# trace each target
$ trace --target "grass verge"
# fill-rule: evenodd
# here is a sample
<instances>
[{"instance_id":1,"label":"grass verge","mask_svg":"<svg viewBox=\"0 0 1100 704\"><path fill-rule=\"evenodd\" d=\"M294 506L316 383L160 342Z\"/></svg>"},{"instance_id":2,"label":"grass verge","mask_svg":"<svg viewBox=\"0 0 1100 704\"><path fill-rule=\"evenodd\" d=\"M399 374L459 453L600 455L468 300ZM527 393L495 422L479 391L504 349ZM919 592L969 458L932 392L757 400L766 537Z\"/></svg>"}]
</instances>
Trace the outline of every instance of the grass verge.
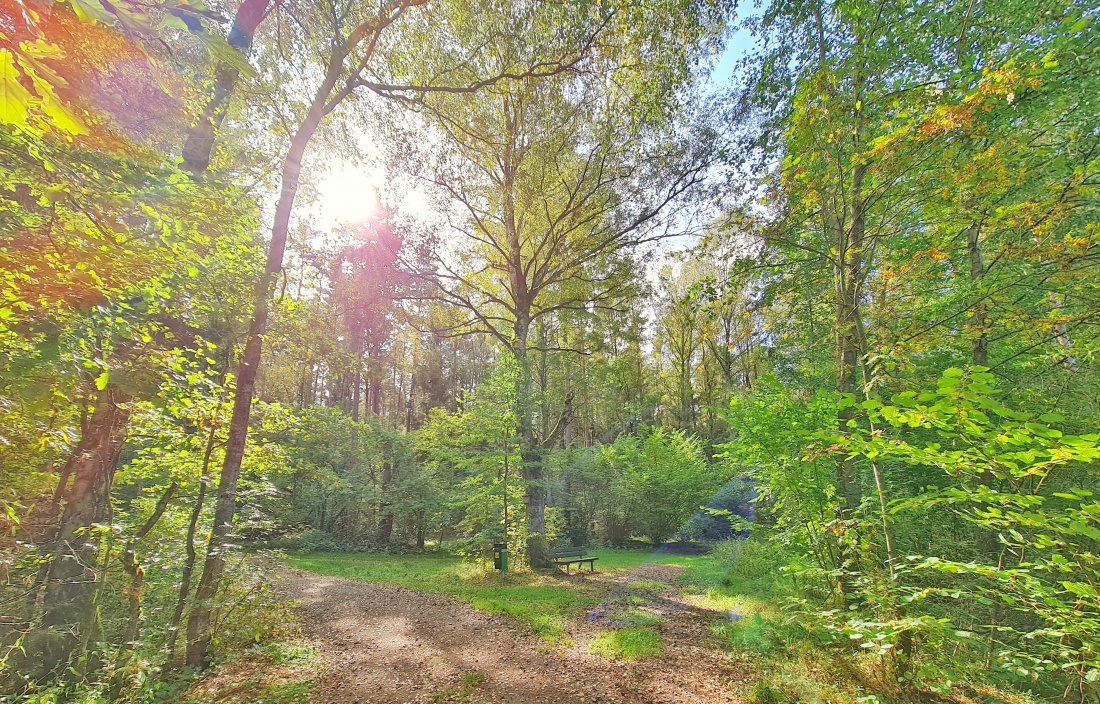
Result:
<instances>
[{"instance_id":1,"label":"grass verge","mask_svg":"<svg viewBox=\"0 0 1100 704\"><path fill-rule=\"evenodd\" d=\"M663 646L661 636L656 630L646 626L632 626L604 631L593 642L591 646L592 652L611 658L622 660L629 662L646 657L660 656L663 652Z\"/></svg>"},{"instance_id":2,"label":"grass verge","mask_svg":"<svg viewBox=\"0 0 1100 704\"><path fill-rule=\"evenodd\" d=\"M317 654L315 649L303 643L289 641L254 647L228 660L186 689L176 701L180 704L307 704L311 701Z\"/></svg>"}]
</instances>

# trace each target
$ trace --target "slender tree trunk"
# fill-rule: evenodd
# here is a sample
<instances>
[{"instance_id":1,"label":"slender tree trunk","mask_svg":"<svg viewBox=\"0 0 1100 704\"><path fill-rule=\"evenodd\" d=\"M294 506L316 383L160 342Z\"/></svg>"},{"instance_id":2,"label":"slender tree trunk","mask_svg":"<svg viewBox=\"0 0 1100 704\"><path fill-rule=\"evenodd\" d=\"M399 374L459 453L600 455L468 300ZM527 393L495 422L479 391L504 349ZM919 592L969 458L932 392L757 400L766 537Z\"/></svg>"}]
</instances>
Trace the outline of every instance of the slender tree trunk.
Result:
<instances>
[{"instance_id":1,"label":"slender tree trunk","mask_svg":"<svg viewBox=\"0 0 1100 704\"><path fill-rule=\"evenodd\" d=\"M142 604L144 584L144 571L137 559L137 550L140 544L160 520L179 487L174 481L162 495L149 518L127 542L123 550L122 563L124 569L130 577L130 582L125 590L128 600L128 616L122 639L122 644L115 660L116 669L110 684L110 700L116 700L123 684L121 675L123 666L128 663L139 636L142 617Z\"/></svg>"},{"instance_id":2,"label":"slender tree trunk","mask_svg":"<svg viewBox=\"0 0 1100 704\"><path fill-rule=\"evenodd\" d=\"M863 254L866 224L866 202L864 198L864 182L868 165L863 162L862 97L863 78L857 74L855 78L855 90L852 98L855 108L855 121L852 147L856 162L851 169L849 227L835 226L839 235L837 273L837 389L839 393L855 395L858 389L857 377L861 372L861 302L863 275ZM857 467L852 460L842 459L837 466L837 480L842 500L841 517L847 519L859 508L862 498L862 487ZM838 420L839 431L846 434L848 422L855 416L855 405L840 409Z\"/></svg>"},{"instance_id":3,"label":"slender tree trunk","mask_svg":"<svg viewBox=\"0 0 1100 704\"><path fill-rule=\"evenodd\" d=\"M377 538L380 545L389 546L392 534L394 518L390 496L393 478L393 459L384 462L381 483L381 494L379 506L379 522Z\"/></svg>"},{"instance_id":4,"label":"slender tree trunk","mask_svg":"<svg viewBox=\"0 0 1100 704\"><path fill-rule=\"evenodd\" d=\"M838 259L836 275L837 375L837 391L842 394L856 395L858 389L858 378L860 353L858 335L858 317L860 313L858 284L862 266L861 255L863 216L859 205L853 201L852 221L847 232L838 224L836 229L839 236ZM841 501L840 518L849 519L860 505L862 498L861 484L855 462L849 459L842 459L837 462L836 478ZM841 433L848 433L847 425L855 415L855 406L849 405L838 412L838 428ZM853 174L853 180L862 179L862 167L857 167Z\"/></svg>"},{"instance_id":5,"label":"slender tree trunk","mask_svg":"<svg viewBox=\"0 0 1100 704\"><path fill-rule=\"evenodd\" d=\"M251 404L262 354L262 338L266 331L271 297L277 277L282 268L291 215L299 183L304 153L324 115L324 108L342 69L344 56L335 51L330 60L325 80L314 99L309 112L292 139L282 170L282 186L276 209L265 270L256 285L253 317L238 369L232 415L220 479L213 527L202 572L196 594L196 603L188 622L187 666L198 667L205 666L213 614L213 601L220 587L225 565L225 541L231 530L236 506L238 481L247 438Z\"/></svg>"},{"instance_id":6,"label":"slender tree trunk","mask_svg":"<svg viewBox=\"0 0 1100 704\"><path fill-rule=\"evenodd\" d=\"M363 381L362 368L363 362L362 339L362 331L356 331L357 344L356 355L356 367L353 379L353 385L351 412L351 417L354 423L358 423L360 418L361 390Z\"/></svg>"},{"instance_id":7,"label":"slender tree trunk","mask_svg":"<svg viewBox=\"0 0 1100 704\"><path fill-rule=\"evenodd\" d=\"M984 302L978 302L974 308L969 323L970 328L974 331L971 340L971 361L973 365L988 367L988 333L986 327L986 308ZM967 248L969 267L969 277L972 288L977 289L985 272L982 253L979 240L980 230L980 222L974 221L967 230Z\"/></svg>"},{"instance_id":8,"label":"slender tree trunk","mask_svg":"<svg viewBox=\"0 0 1100 704\"><path fill-rule=\"evenodd\" d=\"M971 363L975 366L988 367L988 331L986 321L986 304L979 300L974 307L968 326L971 330ZM967 250L971 288L980 296L980 286L985 270L980 240L981 223L977 219L967 228ZM995 554L998 549L998 530L980 526L977 541L978 551L983 555ZM993 488L993 473L987 470L981 473L979 480L986 488Z\"/></svg>"},{"instance_id":9,"label":"slender tree trunk","mask_svg":"<svg viewBox=\"0 0 1100 704\"><path fill-rule=\"evenodd\" d=\"M211 428L203 458L199 489L190 516L185 542L186 556L181 578L176 605L170 622L165 649L170 664L174 659L175 645L178 637L182 616L190 595L191 583L197 558L195 539L210 480L209 471L212 455L216 442L217 424L213 424Z\"/></svg>"}]
</instances>

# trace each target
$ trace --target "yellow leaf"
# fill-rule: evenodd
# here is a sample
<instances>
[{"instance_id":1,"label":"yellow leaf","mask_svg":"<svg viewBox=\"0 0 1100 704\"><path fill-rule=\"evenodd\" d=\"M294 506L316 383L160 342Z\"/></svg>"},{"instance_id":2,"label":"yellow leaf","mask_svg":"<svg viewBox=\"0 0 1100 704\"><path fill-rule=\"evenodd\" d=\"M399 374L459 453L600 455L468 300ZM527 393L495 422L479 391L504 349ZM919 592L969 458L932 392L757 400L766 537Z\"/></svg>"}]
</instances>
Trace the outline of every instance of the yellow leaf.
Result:
<instances>
[{"instance_id":1,"label":"yellow leaf","mask_svg":"<svg viewBox=\"0 0 1100 704\"><path fill-rule=\"evenodd\" d=\"M15 65L13 55L9 49L0 49L0 122L11 124L24 124L27 118L28 102L32 97L29 91L20 84L18 80L20 74Z\"/></svg>"},{"instance_id":2,"label":"yellow leaf","mask_svg":"<svg viewBox=\"0 0 1100 704\"><path fill-rule=\"evenodd\" d=\"M26 73L31 79L35 89L41 100L42 111L46 113L57 127L72 134L85 134L87 130L83 123L61 102L49 81L39 75L38 71L30 63L19 61Z\"/></svg>"}]
</instances>

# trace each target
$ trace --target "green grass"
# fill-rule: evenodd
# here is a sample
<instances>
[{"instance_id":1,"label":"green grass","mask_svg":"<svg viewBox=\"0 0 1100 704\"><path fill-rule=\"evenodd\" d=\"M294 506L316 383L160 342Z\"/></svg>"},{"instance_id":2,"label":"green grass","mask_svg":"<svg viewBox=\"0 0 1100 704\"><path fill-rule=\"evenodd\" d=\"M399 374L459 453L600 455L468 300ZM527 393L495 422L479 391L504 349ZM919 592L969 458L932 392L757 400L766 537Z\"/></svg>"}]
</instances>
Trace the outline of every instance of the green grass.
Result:
<instances>
[{"instance_id":1,"label":"green grass","mask_svg":"<svg viewBox=\"0 0 1100 704\"><path fill-rule=\"evenodd\" d=\"M156 701L184 704L307 704L313 699L314 678L320 665L317 651L313 646L297 641L281 641L252 647L237 653L200 677L189 682L182 693L165 691Z\"/></svg>"},{"instance_id":2,"label":"green grass","mask_svg":"<svg viewBox=\"0 0 1100 704\"><path fill-rule=\"evenodd\" d=\"M663 623L665 619L661 617L639 609L632 609L615 614L616 619L632 626L651 626Z\"/></svg>"},{"instance_id":3,"label":"green grass","mask_svg":"<svg viewBox=\"0 0 1100 704\"><path fill-rule=\"evenodd\" d=\"M432 695L431 700L432 704L442 704L449 701L466 702L470 702L472 696L476 690L477 685L481 684L486 681L486 676L481 673L470 673L462 676L460 684Z\"/></svg>"},{"instance_id":4,"label":"green grass","mask_svg":"<svg viewBox=\"0 0 1100 704\"><path fill-rule=\"evenodd\" d=\"M633 661L641 658L659 656L664 652L660 633L646 626L631 626L602 632L594 641L591 646L592 652L612 658L628 661Z\"/></svg>"},{"instance_id":5,"label":"green grass","mask_svg":"<svg viewBox=\"0 0 1100 704\"><path fill-rule=\"evenodd\" d=\"M508 615L552 643L567 643L567 627L629 579L630 571L650 562L683 566L683 572L675 584L653 581L627 582L628 592L615 594L614 617L626 626L600 631L588 647L595 653L625 662L661 656L667 648L679 647L678 632L665 629L665 620L644 610L654 594L679 589L681 599L700 610L691 617L702 618L710 633L691 645L724 650L746 676L732 686L739 697L755 704L788 704L792 702L850 704L869 701L872 694L884 701L897 701L898 688L882 681L883 663L861 653L852 654L820 643L781 606L800 593L792 579L778 568L789 560L761 535L720 544L711 555L699 556L656 555L645 551L599 550L596 575L567 576L524 571L499 574L486 565L470 564L450 555L303 554L287 558L293 566L322 574L395 585L422 592L446 594L485 612ZM480 681L476 673L434 696L434 701L474 701ZM274 703L289 703L307 684L293 681L281 701L282 691L264 692ZM989 689L993 701L1032 704L1036 700ZM299 655L292 651L268 654L277 661L295 661ZM976 699L955 699L970 704Z\"/></svg>"},{"instance_id":6,"label":"green grass","mask_svg":"<svg viewBox=\"0 0 1100 704\"><path fill-rule=\"evenodd\" d=\"M399 586L422 592L451 595L486 613L507 615L523 623L552 644L564 640L568 620L594 606L605 598L609 590L606 580L587 578L567 578L530 572L510 572L501 574L484 565L467 563L457 556L441 554L401 555L370 554L306 554L288 557L288 562L294 567L327 575ZM597 570L606 574L634 569L650 560L653 553L621 550L598 550L589 554L599 557ZM665 564L685 564L698 558L660 555L655 559Z\"/></svg>"}]
</instances>

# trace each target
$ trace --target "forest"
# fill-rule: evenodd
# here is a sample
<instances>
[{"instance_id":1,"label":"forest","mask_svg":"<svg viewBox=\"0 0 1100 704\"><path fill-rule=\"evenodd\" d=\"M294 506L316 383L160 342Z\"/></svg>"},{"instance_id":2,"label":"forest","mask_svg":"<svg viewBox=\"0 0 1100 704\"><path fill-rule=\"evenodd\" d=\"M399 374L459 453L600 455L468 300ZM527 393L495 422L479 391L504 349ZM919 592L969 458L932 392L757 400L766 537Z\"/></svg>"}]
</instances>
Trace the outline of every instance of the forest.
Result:
<instances>
[{"instance_id":1,"label":"forest","mask_svg":"<svg viewBox=\"0 0 1100 704\"><path fill-rule=\"evenodd\" d=\"M701 701L705 702L1100 702L1100 315L1100 5L1082 0L545 0L0 0L0 702ZM389 629L402 618L489 625L460 637L530 651L477 666L436 656L438 689L362 689L342 683L329 617L342 608ZM590 695L533 688L556 677L600 683ZM598 561L561 570L564 549L588 550ZM356 667L398 671L375 645Z\"/></svg>"}]
</instances>

